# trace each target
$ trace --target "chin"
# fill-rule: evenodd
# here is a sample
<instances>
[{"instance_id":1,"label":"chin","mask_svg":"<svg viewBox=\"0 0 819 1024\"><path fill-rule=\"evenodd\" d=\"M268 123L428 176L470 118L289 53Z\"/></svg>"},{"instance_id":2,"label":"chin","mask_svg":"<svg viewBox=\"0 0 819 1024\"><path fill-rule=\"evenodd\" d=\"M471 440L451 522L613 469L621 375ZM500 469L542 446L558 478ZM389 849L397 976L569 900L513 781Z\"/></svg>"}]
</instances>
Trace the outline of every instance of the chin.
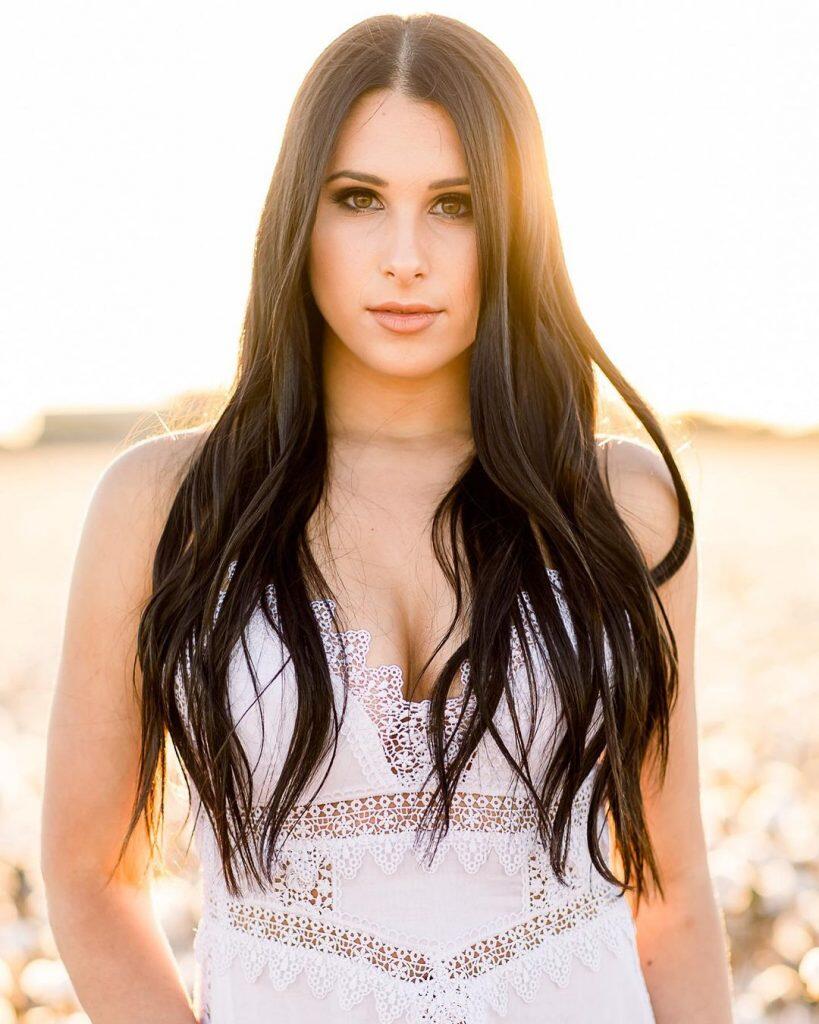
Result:
<instances>
[{"instance_id":1,"label":"chin","mask_svg":"<svg viewBox=\"0 0 819 1024\"><path fill-rule=\"evenodd\" d=\"M431 376L446 367L450 359L440 357L428 352L411 351L406 343L400 349L391 353L374 353L370 351L358 357L374 372L387 376L406 379L419 379Z\"/></svg>"},{"instance_id":2,"label":"chin","mask_svg":"<svg viewBox=\"0 0 819 1024\"><path fill-rule=\"evenodd\" d=\"M351 332L357 336L357 344L348 345L338 333L334 332L326 338L335 349L339 357L343 353L371 373L393 378L410 380L428 378L443 370L454 361L464 356L471 346L462 344L453 345L451 337L435 338L423 331L403 336L383 337L364 336L354 325Z\"/></svg>"}]
</instances>

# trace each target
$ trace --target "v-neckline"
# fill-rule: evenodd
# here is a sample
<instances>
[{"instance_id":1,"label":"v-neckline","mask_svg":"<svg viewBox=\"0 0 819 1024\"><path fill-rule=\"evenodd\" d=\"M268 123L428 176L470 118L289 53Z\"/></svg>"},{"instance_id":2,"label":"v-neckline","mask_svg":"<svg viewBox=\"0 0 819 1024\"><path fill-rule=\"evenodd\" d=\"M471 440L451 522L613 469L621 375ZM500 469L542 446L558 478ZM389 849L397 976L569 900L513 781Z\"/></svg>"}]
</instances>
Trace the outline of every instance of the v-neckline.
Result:
<instances>
[{"instance_id":1,"label":"v-neckline","mask_svg":"<svg viewBox=\"0 0 819 1024\"><path fill-rule=\"evenodd\" d=\"M369 664L372 645L372 632L366 628L358 627L338 631L328 627L327 622L331 620L337 603L331 598L319 598L309 601L322 635L332 643L338 642L346 648L349 643L352 651L358 653L360 670L364 673L367 685L374 679L387 678L391 695L397 704L404 710L429 711L432 703L432 697L415 700L408 699L404 693L405 678L402 666L396 663L384 662L374 665ZM448 713L463 703L469 662L466 658L460 666L461 692L445 699L445 709ZM546 566L546 571L552 581L559 584L560 576L558 570Z\"/></svg>"},{"instance_id":2,"label":"v-neckline","mask_svg":"<svg viewBox=\"0 0 819 1024\"><path fill-rule=\"evenodd\" d=\"M428 710L432 702L432 697L415 700L408 699L404 694L404 685L406 681L402 667L396 663L384 662L374 665L370 664L370 655L372 647L372 632L365 628L353 628L339 631L328 628L325 624L326 619L331 619L337 603L331 598L320 598L310 602L316 616L321 634L332 643L337 642L339 646L349 649L358 654L360 664L359 669L365 674L367 683L378 677L387 679L391 696L402 708ZM460 693L445 700L447 708L461 704L464 697L464 662L461 666L461 677L462 689Z\"/></svg>"}]
</instances>

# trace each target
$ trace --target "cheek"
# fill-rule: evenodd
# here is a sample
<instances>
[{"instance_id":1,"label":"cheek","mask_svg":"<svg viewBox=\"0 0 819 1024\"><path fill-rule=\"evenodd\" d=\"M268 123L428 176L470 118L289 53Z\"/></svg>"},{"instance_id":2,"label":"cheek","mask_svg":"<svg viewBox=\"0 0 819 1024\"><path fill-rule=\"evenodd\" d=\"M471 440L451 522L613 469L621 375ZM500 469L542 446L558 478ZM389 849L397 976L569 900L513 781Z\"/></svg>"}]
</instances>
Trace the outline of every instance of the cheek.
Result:
<instances>
[{"instance_id":1,"label":"cheek","mask_svg":"<svg viewBox=\"0 0 819 1024\"><path fill-rule=\"evenodd\" d=\"M336 302L340 299L354 300L360 290L362 281L361 260L361 250L350 244L349 233L345 233L343 226L331 226L318 224L311 237L309 260L309 279L317 301L321 306L322 296Z\"/></svg>"}]
</instances>

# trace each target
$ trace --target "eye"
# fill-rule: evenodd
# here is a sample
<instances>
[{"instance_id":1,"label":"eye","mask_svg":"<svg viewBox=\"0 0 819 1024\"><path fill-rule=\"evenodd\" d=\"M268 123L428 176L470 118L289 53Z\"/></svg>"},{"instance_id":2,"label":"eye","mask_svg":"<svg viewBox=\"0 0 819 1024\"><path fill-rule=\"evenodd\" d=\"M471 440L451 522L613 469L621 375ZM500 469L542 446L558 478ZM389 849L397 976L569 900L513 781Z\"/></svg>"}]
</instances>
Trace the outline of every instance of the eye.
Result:
<instances>
[{"instance_id":1,"label":"eye","mask_svg":"<svg viewBox=\"0 0 819 1024\"><path fill-rule=\"evenodd\" d=\"M367 189L355 188L348 188L335 193L331 197L332 201L351 213L356 214L367 213L373 206L350 206L346 201L348 198L361 197L371 200L375 198L374 193Z\"/></svg>"},{"instance_id":2,"label":"eye","mask_svg":"<svg viewBox=\"0 0 819 1024\"><path fill-rule=\"evenodd\" d=\"M441 204L446 204L450 206L459 204L465 208L464 212L456 213L444 212L442 215L448 219L461 219L471 214L471 201L468 195L461 193L455 193L441 197L436 201L436 205Z\"/></svg>"},{"instance_id":3,"label":"eye","mask_svg":"<svg viewBox=\"0 0 819 1024\"><path fill-rule=\"evenodd\" d=\"M366 213L381 208L372 206L372 200L377 198L371 190L364 188L347 188L335 193L331 197L331 201L355 215ZM439 215L450 220L458 220L467 217L471 214L471 200L469 196L463 193L453 193L438 198L434 205L443 204L450 207L460 205L465 209L460 213L444 211ZM351 205L346 201L352 198L354 202L359 197L371 201L366 205Z\"/></svg>"}]
</instances>

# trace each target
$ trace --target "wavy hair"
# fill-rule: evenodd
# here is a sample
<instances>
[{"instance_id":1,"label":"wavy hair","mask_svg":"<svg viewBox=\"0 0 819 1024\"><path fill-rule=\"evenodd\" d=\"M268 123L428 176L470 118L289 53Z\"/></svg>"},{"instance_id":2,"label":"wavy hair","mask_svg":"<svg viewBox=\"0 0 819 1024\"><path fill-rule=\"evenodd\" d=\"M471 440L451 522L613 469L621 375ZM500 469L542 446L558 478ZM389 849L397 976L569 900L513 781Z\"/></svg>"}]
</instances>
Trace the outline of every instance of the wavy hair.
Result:
<instances>
[{"instance_id":1,"label":"wavy hair","mask_svg":"<svg viewBox=\"0 0 819 1024\"><path fill-rule=\"evenodd\" d=\"M267 879L283 826L340 734L330 671L311 599L332 595L306 540L306 524L326 493L328 440L322 402L321 321L305 270L318 195L337 134L353 103L369 90L394 90L445 109L460 134L471 182L478 245L481 303L471 359L469 394L474 447L430 521L435 555L455 594L458 619L467 601L469 634L438 673L430 703L429 734L436 788L421 827L433 815L435 838L448 828L451 798L469 758L488 731L532 797L540 836L557 876L562 879L574 796L596 765L586 837L595 866L610 882L643 892L648 872L663 892L641 801L640 769L654 739L663 777L667 766L669 719L678 686L677 645L655 588L675 574L691 547L694 529L689 497L659 420L608 358L579 311L562 252L540 125L530 94L510 60L484 35L455 19L427 14L371 17L346 30L321 52L295 95L258 228L236 375L224 403L183 471L156 549L150 595L139 622L136 659L141 671L141 749L137 791L122 851L144 814L154 854L163 811L168 738L214 829L229 891L239 892L234 854L257 882ZM255 800L251 767L230 713L228 664L259 604L291 658L298 688L293 733L254 848L248 817ZM599 401L595 363L646 429L670 470L678 500L679 522L674 544L659 564L650 568L616 508L598 461ZM506 749L493 718L509 693L510 629L523 639L528 627L517 598L523 589L548 654L564 731L549 760L533 774L513 703L515 750ZM445 758L444 707L450 683L465 657L471 665L467 686L477 697L454 756ZM625 877L612 875L593 825L605 802L610 811ZM543 559L546 551L559 577L577 640L570 643ZM271 586L277 598L274 617L265 598ZM525 665L531 689L536 689L528 652ZM175 683L183 678L184 710Z\"/></svg>"}]
</instances>

